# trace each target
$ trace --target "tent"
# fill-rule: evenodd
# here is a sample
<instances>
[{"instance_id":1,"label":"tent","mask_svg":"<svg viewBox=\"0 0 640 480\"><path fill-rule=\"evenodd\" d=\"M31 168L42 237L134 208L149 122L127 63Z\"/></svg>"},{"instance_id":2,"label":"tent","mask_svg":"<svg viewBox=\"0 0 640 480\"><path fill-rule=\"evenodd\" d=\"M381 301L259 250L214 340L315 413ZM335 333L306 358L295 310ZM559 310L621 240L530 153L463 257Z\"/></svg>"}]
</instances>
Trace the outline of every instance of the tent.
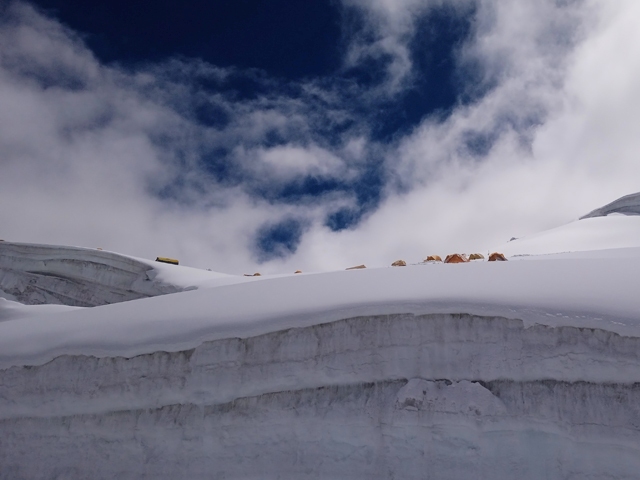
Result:
<instances>
[{"instance_id":1,"label":"tent","mask_svg":"<svg viewBox=\"0 0 640 480\"><path fill-rule=\"evenodd\" d=\"M465 254L459 254L455 253L447 256L444 261L444 263L464 263L469 262L469 260L466 256Z\"/></svg>"},{"instance_id":2,"label":"tent","mask_svg":"<svg viewBox=\"0 0 640 480\"><path fill-rule=\"evenodd\" d=\"M156 260L158 262L166 263L175 265L179 265L179 261L176 259L174 259L166 257L157 257Z\"/></svg>"}]
</instances>

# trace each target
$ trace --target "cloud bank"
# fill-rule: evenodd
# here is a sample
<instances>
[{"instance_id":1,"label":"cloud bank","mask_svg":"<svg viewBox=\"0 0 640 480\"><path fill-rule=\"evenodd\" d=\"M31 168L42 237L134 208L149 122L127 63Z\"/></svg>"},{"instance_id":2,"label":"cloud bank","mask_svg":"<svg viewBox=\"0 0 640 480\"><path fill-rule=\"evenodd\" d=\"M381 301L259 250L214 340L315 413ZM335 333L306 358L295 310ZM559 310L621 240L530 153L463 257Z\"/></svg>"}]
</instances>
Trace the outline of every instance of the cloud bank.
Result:
<instances>
[{"instance_id":1,"label":"cloud bank","mask_svg":"<svg viewBox=\"0 0 640 480\"><path fill-rule=\"evenodd\" d=\"M263 71L216 67L197 59L178 58L132 67L100 63L77 34L22 1L0 5L0 238L16 241L94 246L148 258L162 255L178 257L185 264L232 273L328 270L358 264L387 265L398 258L416 261L431 253L484 251L509 239L565 223L620 196L638 191L640 141L635 126L640 124L640 34L632 21L640 15L640 5L633 1L433 0L375 1L343 0L344 59L335 76L291 82L271 78ZM429 83L429 69L445 61L452 63L456 95L453 103L438 103L441 85ZM445 33L453 35L447 55L434 64L435 40ZM404 118L403 129L390 126L391 118ZM424 106L423 115L411 110L416 103Z\"/></svg>"}]
</instances>

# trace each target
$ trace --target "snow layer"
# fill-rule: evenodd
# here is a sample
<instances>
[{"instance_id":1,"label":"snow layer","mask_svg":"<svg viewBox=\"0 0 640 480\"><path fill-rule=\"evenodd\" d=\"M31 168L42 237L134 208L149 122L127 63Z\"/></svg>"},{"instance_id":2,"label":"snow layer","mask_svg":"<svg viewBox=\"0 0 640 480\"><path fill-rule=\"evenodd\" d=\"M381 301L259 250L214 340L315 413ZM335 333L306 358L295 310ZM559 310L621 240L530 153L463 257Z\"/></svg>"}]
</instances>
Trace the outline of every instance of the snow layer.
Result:
<instances>
[{"instance_id":1,"label":"snow layer","mask_svg":"<svg viewBox=\"0 0 640 480\"><path fill-rule=\"evenodd\" d=\"M636 479L640 468L640 299L637 293L640 247L614 250L516 257L507 262L479 262L453 265L435 264L253 279L179 270L164 265L153 271L151 279L199 289L91 308L21 306L7 300L0 302L6 321L0 323L0 479L40 478L347 479L541 479ZM583 222L640 217L603 217L579 220ZM49 314L51 307L67 310Z\"/></svg>"},{"instance_id":2,"label":"snow layer","mask_svg":"<svg viewBox=\"0 0 640 480\"><path fill-rule=\"evenodd\" d=\"M82 308L63 305L50 304L38 305L26 305L0 297L0 322L30 317L36 317L43 319L46 314L68 312Z\"/></svg>"},{"instance_id":3,"label":"snow layer","mask_svg":"<svg viewBox=\"0 0 640 480\"><path fill-rule=\"evenodd\" d=\"M637 478L640 460L640 340L605 331L572 327L525 326L521 321L502 318L444 314L421 316L405 315L360 317L242 339L232 338L208 342L192 350L172 353L158 352L128 359L64 356L39 367L14 367L0 372L0 478L113 478L388 479Z\"/></svg>"},{"instance_id":4,"label":"snow layer","mask_svg":"<svg viewBox=\"0 0 640 480\"><path fill-rule=\"evenodd\" d=\"M405 408L400 404L403 381L281 392L208 407L180 403L162 408L115 412L109 415L83 415L54 419L4 420L0 424L11 433L0 478L102 478L137 479L141 478L238 479L463 479L637 479L638 457L637 438L617 434L630 429L627 422L637 422L638 391L581 384L525 384L428 381L416 380L428 386L421 409ZM607 402L616 404L617 409L604 408ZM595 418L611 427L591 422Z\"/></svg>"},{"instance_id":5,"label":"snow layer","mask_svg":"<svg viewBox=\"0 0 640 480\"><path fill-rule=\"evenodd\" d=\"M100 356L131 356L158 351L177 351L196 347L205 341L233 337L244 338L289 328L308 326L356 316L403 313L465 313L522 319L526 324L575 325L635 335L639 332L640 297L637 293L637 280L640 269L640 248L627 250L629 258L565 258L554 261L486 262L462 264L433 264L290 276L197 290L58 314L50 314L45 322L36 317L0 323L0 366L42 364L62 354L82 354Z\"/></svg>"},{"instance_id":6,"label":"snow layer","mask_svg":"<svg viewBox=\"0 0 640 480\"><path fill-rule=\"evenodd\" d=\"M509 256L550 254L554 253L640 247L640 193L635 193L621 198L603 207L594 210L577 221L552 229L522 238L513 240L494 249Z\"/></svg>"},{"instance_id":7,"label":"snow layer","mask_svg":"<svg viewBox=\"0 0 640 480\"><path fill-rule=\"evenodd\" d=\"M176 403L213 404L230 402L237 398L257 396L270 392L410 378L488 381L500 380L529 381L552 379L557 381L600 383L640 383L640 339L594 329L538 326L526 328L522 321L469 315L436 314L432 315L389 315L357 317L330 323L286 330L243 339L228 338L207 342L194 349L172 353L160 351L130 358L65 355L39 367L14 367L3 370L0 385L0 417L25 416L71 415L75 413L100 413L113 410L153 408Z\"/></svg>"},{"instance_id":8,"label":"snow layer","mask_svg":"<svg viewBox=\"0 0 640 480\"><path fill-rule=\"evenodd\" d=\"M47 304L60 304L74 306L96 306L187 290L206 284L233 283L241 278L212 272L139 259L101 250L73 247L0 242L0 297L30 305Z\"/></svg>"},{"instance_id":9,"label":"snow layer","mask_svg":"<svg viewBox=\"0 0 640 480\"><path fill-rule=\"evenodd\" d=\"M640 247L640 215L630 216L632 215L611 214L606 216L584 218L556 228L511 241L496 248L496 250L508 256L523 255L535 255L568 252Z\"/></svg>"},{"instance_id":10,"label":"snow layer","mask_svg":"<svg viewBox=\"0 0 640 480\"><path fill-rule=\"evenodd\" d=\"M627 215L640 215L640 192L622 197L600 208L594 210L588 214L580 218L583 218L581 219L602 216L606 216L615 213Z\"/></svg>"}]
</instances>

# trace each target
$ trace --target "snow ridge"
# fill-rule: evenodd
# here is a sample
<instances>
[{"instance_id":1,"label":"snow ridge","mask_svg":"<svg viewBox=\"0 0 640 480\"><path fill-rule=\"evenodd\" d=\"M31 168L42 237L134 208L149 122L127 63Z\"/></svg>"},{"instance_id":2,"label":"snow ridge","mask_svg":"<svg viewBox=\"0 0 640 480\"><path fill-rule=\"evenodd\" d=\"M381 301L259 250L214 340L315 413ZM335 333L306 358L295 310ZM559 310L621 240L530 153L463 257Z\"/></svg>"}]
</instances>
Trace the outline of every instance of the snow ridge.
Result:
<instances>
[{"instance_id":1,"label":"snow ridge","mask_svg":"<svg viewBox=\"0 0 640 480\"><path fill-rule=\"evenodd\" d=\"M579 218L582 219L606 216L613 213L628 215L640 215L640 192L631 194L622 197L602 207L598 208Z\"/></svg>"},{"instance_id":2,"label":"snow ridge","mask_svg":"<svg viewBox=\"0 0 640 480\"><path fill-rule=\"evenodd\" d=\"M56 246L0 242L0 296L12 300L28 305L55 304L86 307L109 304L181 291L180 287L155 280L155 272L151 265L133 258L101 250L76 247Z\"/></svg>"}]
</instances>

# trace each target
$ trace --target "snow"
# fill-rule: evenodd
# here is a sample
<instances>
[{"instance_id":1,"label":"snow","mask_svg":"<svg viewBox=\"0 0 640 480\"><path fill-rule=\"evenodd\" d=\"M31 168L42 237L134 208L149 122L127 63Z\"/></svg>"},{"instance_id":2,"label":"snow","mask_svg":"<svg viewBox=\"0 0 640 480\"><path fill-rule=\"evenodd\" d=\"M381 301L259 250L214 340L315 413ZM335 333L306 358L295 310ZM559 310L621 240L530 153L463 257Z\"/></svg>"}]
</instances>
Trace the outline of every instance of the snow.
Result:
<instances>
[{"instance_id":1,"label":"snow","mask_svg":"<svg viewBox=\"0 0 640 480\"><path fill-rule=\"evenodd\" d=\"M8 320L12 320L20 318L33 317L37 317L42 318L43 315L54 313L68 312L82 308L83 307L74 307L63 305L52 305L48 304L42 305L25 305L18 302L8 300L0 297L0 322Z\"/></svg>"},{"instance_id":2,"label":"snow","mask_svg":"<svg viewBox=\"0 0 640 480\"><path fill-rule=\"evenodd\" d=\"M501 252L508 256L521 255L537 255L554 253L640 247L640 215L624 215L615 213L607 216L584 218L556 228L511 241L503 245L496 247L496 251Z\"/></svg>"},{"instance_id":3,"label":"snow","mask_svg":"<svg viewBox=\"0 0 640 480\"><path fill-rule=\"evenodd\" d=\"M0 478L129 478L322 479L596 478L633 479L640 469L640 301L637 288L640 269L640 216L632 215L637 196L628 196L574 223L509 243L499 250L510 256L508 262L430 263L401 267L265 277L238 277L81 248L16 244L0 247L0 267L5 272L1 285L31 301L68 299L99 304L90 308L55 305L25 305L0 297ZM24 277L36 282L41 290L18 289ZM112 303L131 289L139 298ZM66 290L72 283L82 290L82 295Z\"/></svg>"},{"instance_id":4,"label":"snow","mask_svg":"<svg viewBox=\"0 0 640 480\"><path fill-rule=\"evenodd\" d=\"M526 255L542 255L556 253L586 251L595 251L628 248L640 247L640 193L635 193L618 199L603 207L594 210L576 221L542 232L513 240L496 248L495 251L501 252L510 257Z\"/></svg>"},{"instance_id":5,"label":"snow","mask_svg":"<svg viewBox=\"0 0 640 480\"><path fill-rule=\"evenodd\" d=\"M151 279L166 284L175 286L185 290L189 290L241 283L249 282L261 279L261 277L248 277L228 274L179 265L175 265L153 261L136 257L127 256L127 258L131 258L148 266L149 270L148 275Z\"/></svg>"},{"instance_id":6,"label":"snow","mask_svg":"<svg viewBox=\"0 0 640 480\"><path fill-rule=\"evenodd\" d=\"M108 304L210 286L245 282L247 278L146 260L101 250L75 247L0 242L0 297L28 304L63 304L73 306L92 306Z\"/></svg>"},{"instance_id":7,"label":"snow","mask_svg":"<svg viewBox=\"0 0 640 480\"><path fill-rule=\"evenodd\" d=\"M42 366L0 370L0 478L298 478L302 479L475 478L636 478L640 460L640 389L640 340L602 331L569 327L523 326L522 322L502 318L455 315L380 315L355 318L246 338L227 338L205 343L191 351L169 353L160 351L130 358L110 357L61 356Z\"/></svg>"},{"instance_id":8,"label":"snow","mask_svg":"<svg viewBox=\"0 0 640 480\"><path fill-rule=\"evenodd\" d=\"M552 262L544 261L478 262L463 264L435 264L285 276L240 284L213 287L58 314L51 313L44 322L37 316L0 324L0 366L42 364L62 354L80 354L100 356L132 356L157 351L175 351L195 347L206 341L234 337L244 338L290 328L301 327L364 315L400 313L426 314L433 313L465 313L523 319L527 324L572 325L604 329L627 335L637 333L640 326L640 297L637 293L637 273L640 269L640 248L625 249L626 256L610 258L562 258Z\"/></svg>"},{"instance_id":9,"label":"snow","mask_svg":"<svg viewBox=\"0 0 640 480\"><path fill-rule=\"evenodd\" d=\"M640 215L640 192L622 197L600 208L594 210L581 218L587 218L612 215Z\"/></svg>"}]
</instances>

